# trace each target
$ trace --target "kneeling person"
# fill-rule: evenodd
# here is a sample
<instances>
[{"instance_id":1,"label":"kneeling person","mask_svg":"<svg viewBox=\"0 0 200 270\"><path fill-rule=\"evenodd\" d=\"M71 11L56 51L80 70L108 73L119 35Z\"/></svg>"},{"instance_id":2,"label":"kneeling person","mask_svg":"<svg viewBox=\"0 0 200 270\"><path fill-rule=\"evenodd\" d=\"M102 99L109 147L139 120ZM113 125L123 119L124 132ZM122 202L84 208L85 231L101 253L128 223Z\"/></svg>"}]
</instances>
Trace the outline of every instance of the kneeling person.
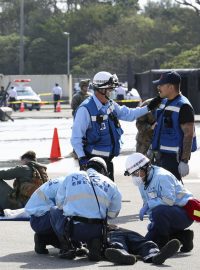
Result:
<instances>
[{"instance_id":1,"label":"kneeling person","mask_svg":"<svg viewBox=\"0 0 200 270\"><path fill-rule=\"evenodd\" d=\"M107 218L115 218L118 214L121 208L121 195L115 183L112 182L107 176L107 166L104 160L98 157L94 157L89 160L86 171L76 172L66 177L59 189L56 198L57 205L59 209L51 209L51 217L53 228L61 242L62 246L60 253L60 257L63 258L73 259L75 256L72 240L86 242L89 252L88 256L90 260L97 261L101 259L102 252L103 238L102 231Z\"/></svg>"}]
</instances>

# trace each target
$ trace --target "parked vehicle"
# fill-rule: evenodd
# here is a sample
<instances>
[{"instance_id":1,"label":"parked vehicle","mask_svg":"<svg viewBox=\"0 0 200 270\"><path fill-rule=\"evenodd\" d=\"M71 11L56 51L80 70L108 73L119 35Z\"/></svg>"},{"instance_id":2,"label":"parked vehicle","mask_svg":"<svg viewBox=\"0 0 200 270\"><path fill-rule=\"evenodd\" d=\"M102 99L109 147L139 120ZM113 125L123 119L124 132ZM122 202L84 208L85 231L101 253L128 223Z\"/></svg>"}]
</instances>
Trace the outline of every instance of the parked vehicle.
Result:
<instances>
[{"instance_id":1,"label":"parked vehicle","mask_svg":"<svg viewBox=\"0 0 200 270\"><path fill-rule=\"evenodd\" d=\"M35 92L29 84L31 80L27 79L22 79L20 80L14 80L15 87L17 94L17 101L21 101L20 102L16 104L17 109L19 109L21 104L22 101L24 104L25 109L31 110L35 109L39 111L41 107L41 99L39 95Z\"/></svg>"}]
</instances>

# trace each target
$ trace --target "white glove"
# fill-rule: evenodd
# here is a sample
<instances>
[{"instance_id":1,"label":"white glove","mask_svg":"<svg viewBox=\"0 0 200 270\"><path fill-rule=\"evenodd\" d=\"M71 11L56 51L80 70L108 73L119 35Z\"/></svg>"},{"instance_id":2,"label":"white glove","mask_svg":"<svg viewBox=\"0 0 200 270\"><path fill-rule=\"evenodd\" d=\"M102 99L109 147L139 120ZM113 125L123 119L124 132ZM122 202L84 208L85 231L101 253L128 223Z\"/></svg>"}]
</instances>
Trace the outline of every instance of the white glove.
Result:
<instances>
[{"instance_id":1,"label":"white glove","mask_svg":"<svg viewBox=\"0 0 200 270\"><path fill-rule=\"evenodd\" d=\"M189 174L189 167L188 163L186 163L182 161L181 160L178 166L178 170L180 174L181 177L183 177Z\"/></svg>"}]
</instances>

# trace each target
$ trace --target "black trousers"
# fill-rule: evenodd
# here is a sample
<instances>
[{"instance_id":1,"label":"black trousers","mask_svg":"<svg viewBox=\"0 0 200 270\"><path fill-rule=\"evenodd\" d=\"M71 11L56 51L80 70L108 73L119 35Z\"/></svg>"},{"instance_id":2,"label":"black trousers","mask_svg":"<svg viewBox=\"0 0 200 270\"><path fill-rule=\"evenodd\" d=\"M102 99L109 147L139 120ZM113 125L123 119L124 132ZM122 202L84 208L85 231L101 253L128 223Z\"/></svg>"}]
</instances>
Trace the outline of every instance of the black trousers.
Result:
<instances>
[{"instance_id":1,"label":"black trousers","mask_svg":"<svg viewBox=\"0 0 200 270\"><path fill-rule=\"evenodd\" d=\"M160 151L157 157L153 163L158 166L159 166L171 172L178 180L182 182L182 179L179 173L178 168L179 163L178 161L177 154L169 153L162 153Z\"/></svg>"}]
</instances>

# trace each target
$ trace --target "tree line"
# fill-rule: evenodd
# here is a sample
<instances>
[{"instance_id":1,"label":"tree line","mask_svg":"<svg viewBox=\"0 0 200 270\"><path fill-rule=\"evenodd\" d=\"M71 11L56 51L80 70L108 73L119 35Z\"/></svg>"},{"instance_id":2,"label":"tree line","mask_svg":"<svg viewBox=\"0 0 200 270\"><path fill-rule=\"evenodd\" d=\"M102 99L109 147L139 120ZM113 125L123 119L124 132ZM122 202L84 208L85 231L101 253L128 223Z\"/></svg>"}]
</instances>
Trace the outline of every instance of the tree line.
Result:
<instances>
[{"instance_id":1,"label":"tree line","mask_svg":"<svg viewBox=\"0 0 200 270\"><path fill-rule=\"evenodd\" d=\"M67 70L67 37L64 32L70 33L70 63L72 76L89 76L100 70L107 70L113 73L126 74L130 69L136 72L142 72L149 69L160 68L196 68L200 66L200 18L197 7L193 8L184 4L185 1L175 1L165 0L158 2L150 1L142 10L137 0L62 0L24 0L24 74L65 74ZM21 0L0 0L0 74L19 74L20 15L20 8Z\"/></svg>"}]
</instances>

